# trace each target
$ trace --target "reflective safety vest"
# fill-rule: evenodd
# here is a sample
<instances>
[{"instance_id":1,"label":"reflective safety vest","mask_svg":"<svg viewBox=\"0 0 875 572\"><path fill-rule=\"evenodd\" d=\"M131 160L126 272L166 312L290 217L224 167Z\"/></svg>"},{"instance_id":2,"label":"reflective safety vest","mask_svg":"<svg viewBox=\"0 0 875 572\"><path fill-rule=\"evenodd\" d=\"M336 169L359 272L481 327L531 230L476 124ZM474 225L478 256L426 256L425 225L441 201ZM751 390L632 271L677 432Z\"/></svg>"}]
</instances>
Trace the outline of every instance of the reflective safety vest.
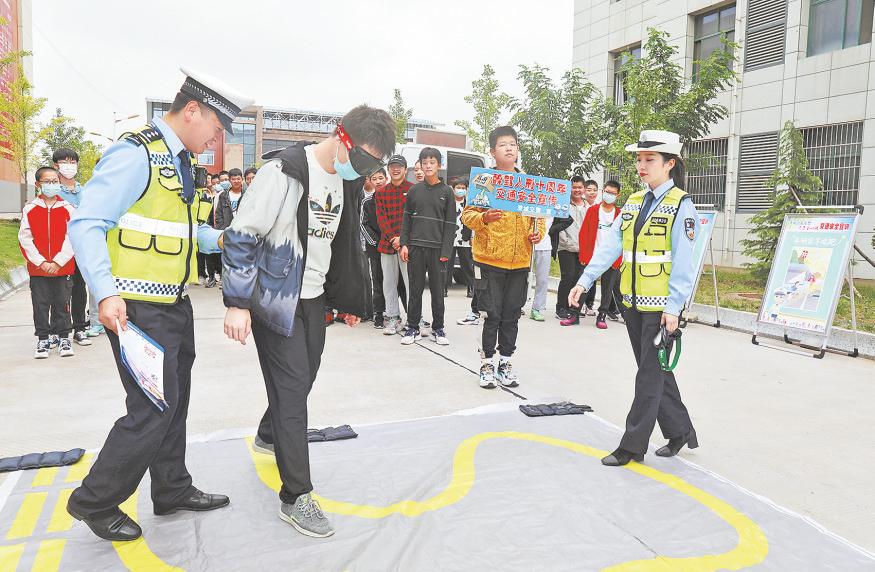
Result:
<instances>
[{"instance_id":1,"label":"reflective safety vest","mask_svg":"<svg viewBox=\"0 0 875 572\"><path fill-rule=\"evenodd\" d=\"M190 205L183 200L183 188L170 151L159 130L151 125L124 137L126 141L143 148L150 167L150 175L145 189L137 202L119 219L117 226L106 233L112 273L121 298L167 304L174 303L187 293L187 284L196 282L197 225L207 219L211 206L209 202L201 201L196 191ZM192 166L196 163L192 155Z\"/></svg>"},{"instance_id":2,"label":"reflective safety vest","mask_svg":"<svg viewBox=\"0 0 875 572\"><path fill-rule=\"evenodd\" d=\"M662 312L667 304L669 293L669 278L672 267L672 250L671 231L681 202L688 194L677 188L671 188L653 209L637 236L633 232L641 210L646 191L639 192L631 195L621 209L622 229L623 260L621 266L621 281L620 288L624 305L642 312Z\"/></svg>"}]
</instances>

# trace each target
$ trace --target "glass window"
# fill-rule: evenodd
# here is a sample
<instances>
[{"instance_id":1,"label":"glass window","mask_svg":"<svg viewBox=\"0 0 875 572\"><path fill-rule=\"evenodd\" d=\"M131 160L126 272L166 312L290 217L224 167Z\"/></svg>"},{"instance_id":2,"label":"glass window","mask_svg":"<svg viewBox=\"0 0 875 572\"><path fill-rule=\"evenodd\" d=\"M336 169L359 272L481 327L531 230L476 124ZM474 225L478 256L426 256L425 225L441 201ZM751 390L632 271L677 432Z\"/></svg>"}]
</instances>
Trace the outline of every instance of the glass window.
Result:
<instances>
[{"instance_id":1,"label":"glass window","mask_svg":"<svg viewBox=\"0 0 875 572\"><path fill-rule=\"evenodd\" d=\"M871 42L873 15L873 0L811 0L809 19L808 56L814 55L838 50Z\"/></svg>"},{"instance_id":2,"label":"glass window","mask_svg":"<svg viewBox=\"0 0 875 572\"><path fill-rule=\"evenodd\" d=\"M728 147L728 138L700 141L693 141L687 146L688 168L685 190L690 194L695 204L713 204L715 209L722 211L725 205L726 178Z\"/></svg>"},{"instance_id":3,"label":"glass window","mask_svg":"<svg viewBox=\"0 0 875 572\"><path fill-rule=\"evenodd\" d=\"M697 78L699 70L699 63L707 59L713 52L722 49L722 37L734 42L734 32L736 8L734 4L695 17L694 44L693 82Z\"/></svg>"},{"instance_id":4,"label":"glass window","mask_svg":"<svg viewBox=\"0 0 875 572\"><path fill-rule=\"evenodd\" d=\"M614 101L619 105L624 104L629 98L625 90L625 86L626 72L622 69L627 62L640 60L641 56L641 46L637 45L632 47L625 51L612 54L614 70Z\"/></svg>"}]
</instances>

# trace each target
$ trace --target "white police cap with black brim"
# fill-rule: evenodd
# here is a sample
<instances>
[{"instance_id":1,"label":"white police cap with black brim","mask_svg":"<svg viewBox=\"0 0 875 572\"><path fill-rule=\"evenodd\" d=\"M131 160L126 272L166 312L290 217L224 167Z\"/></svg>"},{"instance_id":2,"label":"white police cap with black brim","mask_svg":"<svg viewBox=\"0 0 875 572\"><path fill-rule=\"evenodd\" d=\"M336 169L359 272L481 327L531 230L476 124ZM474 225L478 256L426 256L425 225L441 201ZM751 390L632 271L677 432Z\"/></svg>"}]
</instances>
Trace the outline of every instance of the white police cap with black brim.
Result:
<instances>
[{"instance_id":1,"label":"white police cap with black brim","mask_svg":"<svg viewBox=\"0 0 875 572\"><path fill-rule=\"evenodd\" d=\"M680 155L683 145L678 134L669 131L655 130L646 130L641 132L638 142L626 146L625 150L629 152L635 152L648 151L666 153L676 155Z\"/></svg>"},{"instance_id":2,"label":"white police cap with black brim","mask_svg":"<svg viewBox=\"0 0 875 572\"><path fill-rule=\"evenodd\" d=\"M207 74L184 68L180 68L186 77L180 91L213 109L216 113L220 121L227 131L232 132L232 123L242 110L254 103L254 99L243 95L220 80Z\"/></svg>"}]
</instances>

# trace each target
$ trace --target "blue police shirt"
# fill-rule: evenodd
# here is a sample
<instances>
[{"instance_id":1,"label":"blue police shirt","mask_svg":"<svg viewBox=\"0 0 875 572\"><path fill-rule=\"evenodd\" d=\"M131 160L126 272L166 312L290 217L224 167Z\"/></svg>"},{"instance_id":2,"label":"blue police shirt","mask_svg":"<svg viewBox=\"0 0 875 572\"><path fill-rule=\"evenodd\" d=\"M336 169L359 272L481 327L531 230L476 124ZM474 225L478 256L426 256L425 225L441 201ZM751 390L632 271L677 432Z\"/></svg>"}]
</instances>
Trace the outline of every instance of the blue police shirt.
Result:
<instances>
[{"instance_id":1,"label":"blue police shirt","mask_svg":"<svg viewBox=\"0 0 875 572\"><path fill-rule=\"evenodd\" d=\"M62 189L58 196L72 205L77 208L80 206L83 187L78 181L74 181L74 187L71 189L62 183L61 184Z\"/></svg>"},{"instance_id":2,"label":"blue police shirt","mask_svg":"<svg viewBox=\"0 0 875 572\"><path fill-rule=\"evenodd\" d=\"M140 197L150 177L150 167L142 150L128 141L119 141L111 146L98 162L92 177L85 186L80 205L68 225L68 234L74 249L76 262L92 293L98 301L119 294L111 271L111 266L106 240L107 231L117 226L119 218L127 212ZM179 178L180 164L178 154L184 149L184 145L174 131L160 117L153 117L153 123L162 135L171 153ZM198 228L197 237L199 251L206 253L219 253L218 240L222 232L201 223Z\"/></svg>"},{"instance_id":3,"label":"blue police shirt","mask_svg":"<svg viewBox=\"0 0 875 572\"><path fill-rule=\"evenodd\" d=\"M696 269L692 259L694 239L699 234L699 216L691 200L687 199L681 202L672 229L671 237L672 245L672 268L669 280L669 297L664 312L676 316L683 310L694 286ZM602 241L594 253L590 263L586 267L577 284L588 290L592 287L594 283L622 253L622 217L617 217L611 227L607 240ZM661 202L667 192L674 187L674 181L670 179L655 189L649 190L655 195L648 212L642 212L639 216L648 216ZM693 219L695 228L692 240L686 233L684 220Z\"/></svg>"}]
</instances>

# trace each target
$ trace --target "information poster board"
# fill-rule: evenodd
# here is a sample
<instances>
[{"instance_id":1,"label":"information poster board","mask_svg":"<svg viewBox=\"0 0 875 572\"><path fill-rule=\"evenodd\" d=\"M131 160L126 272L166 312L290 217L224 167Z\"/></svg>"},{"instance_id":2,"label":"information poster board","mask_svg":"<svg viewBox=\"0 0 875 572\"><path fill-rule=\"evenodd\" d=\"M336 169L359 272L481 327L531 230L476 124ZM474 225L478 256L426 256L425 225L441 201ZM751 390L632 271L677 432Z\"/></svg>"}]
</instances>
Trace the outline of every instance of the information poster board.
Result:
<instances>
[{"instance_id":1,"label":"information poster board","mask_svg":"<svg viewBox=\"0 0 875 572\"><path fill-rule=\"evenodd\" d=\"M467 204L471 206L515 212L534 217L553 217L564 218L569 216L571 185L570 181L537 176L521 173L501 171L479 167L473 167L470 172Z\"/></svg>"},{"instance_id":2,"label":"information poster board","mask_svg":"<svg viewBox=\"0 0 875 572\"><path fill-rule=\"evenodd\" d=\"M789 214L785 217L758 318L759 323L776 325L828 336L844 280L858 220L857 213L845 214Z\"/></svg>"},{"instance_id":3,"label":"information poster board","mask_svg":"<svg viewBox=\"0 0 875 572\"><path fill-rule=\"evenodd\" d=\"M689 308L693 302L699 283L704 265L705 256L708 251L713 232L714 225L717 213L713 211L703 211L698 213L700 226L699 234L695 239L693 247L693 258L694 268L697 268L696 281L690 297L687 303L687 308Z\"/></svg>"}]
</instances>

